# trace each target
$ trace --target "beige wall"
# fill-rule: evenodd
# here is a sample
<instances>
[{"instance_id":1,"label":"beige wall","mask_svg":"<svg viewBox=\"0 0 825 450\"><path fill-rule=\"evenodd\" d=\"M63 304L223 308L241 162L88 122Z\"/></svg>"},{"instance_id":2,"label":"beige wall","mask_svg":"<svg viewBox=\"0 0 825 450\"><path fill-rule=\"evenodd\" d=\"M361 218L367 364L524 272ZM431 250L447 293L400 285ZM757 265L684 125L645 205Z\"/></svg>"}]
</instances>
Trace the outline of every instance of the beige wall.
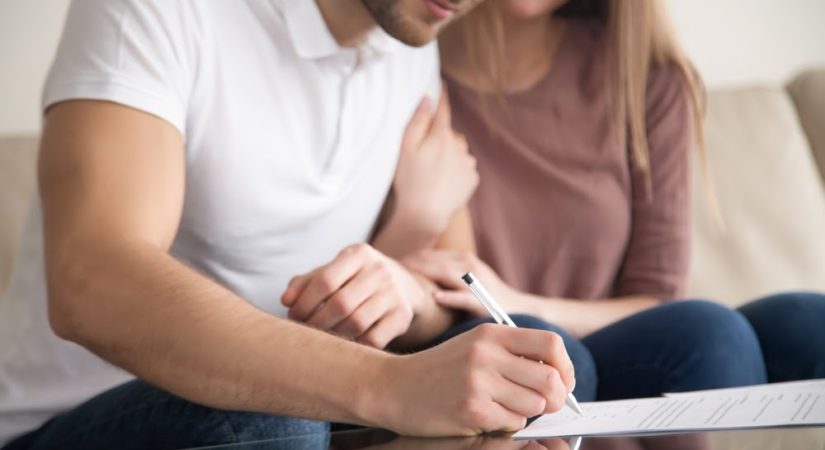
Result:
<instances>
[{"instance_id":1,"label":"beige wall","mask_svg":"<svg viewBox=\"0 0 825 450\"><path fill-rule=\"evenodd\" d=\"M685 48L711 87L758 82L783 83L802 68L825 64L825 0L666 0L677 31Z\"/></svg>"},{"instance_id":2,"label":"beige wall","mask_svg":"<svg viewBox=\"0 0 825 450\"><path fill-rule=\"evenodd\" d=\"M825 63L825 0L666 0L672 11L676 28L686 48L705 77L709 87L754 82L783 82L800 67ZM38 102L40 90L57 42L69 0L0 0L0 135L36 132L40 125Z\"/></svg>"},{"instance_id":3,"label":"beige wall","mask_svg":"<svg viewBox=\"0 0 825 450\"><path fill-rule=\"evenodd\" d=\"M68 0L0 0L0 135L36 132L40 126L39 102L40 92L47 71L57 45L62 24L69 2Z\"/></svg>"}]
</instances>

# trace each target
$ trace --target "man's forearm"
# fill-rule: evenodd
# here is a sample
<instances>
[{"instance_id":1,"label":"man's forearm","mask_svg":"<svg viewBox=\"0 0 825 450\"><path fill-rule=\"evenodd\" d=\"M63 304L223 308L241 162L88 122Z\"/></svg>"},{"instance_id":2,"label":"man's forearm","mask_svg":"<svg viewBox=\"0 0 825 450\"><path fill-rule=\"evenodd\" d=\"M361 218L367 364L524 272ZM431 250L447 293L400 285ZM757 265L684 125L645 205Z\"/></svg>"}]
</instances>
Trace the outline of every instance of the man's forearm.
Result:
<instances>
[{"instance_id":1,"label":"man's forearm","mask_svg":"<svg viewBox=\"0 0 825 450\"><path fill-rule=\"evenodd\" d=\"M119 242L106 246L85 247L70 264L56 262L66 255L51 255L49 271L50 285L50 311L54 327L62 336L81 344L105 359L166 390L194 402L217 408L263 412L370 425L362 407L371 398L370 383L374 383L383 360L393 356L262 312L224 288L191 270L158 248L141 242Z\"/></svg>"}]
</instances>

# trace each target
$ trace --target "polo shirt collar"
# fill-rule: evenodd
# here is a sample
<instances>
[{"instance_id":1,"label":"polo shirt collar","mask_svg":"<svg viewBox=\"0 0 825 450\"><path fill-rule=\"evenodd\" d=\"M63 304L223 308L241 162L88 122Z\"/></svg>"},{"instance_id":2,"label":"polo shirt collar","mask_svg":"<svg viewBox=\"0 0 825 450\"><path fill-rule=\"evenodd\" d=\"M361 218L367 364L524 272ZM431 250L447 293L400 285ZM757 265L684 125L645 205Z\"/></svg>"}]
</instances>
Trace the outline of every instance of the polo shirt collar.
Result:
<instances>
[{"instance_id":1,"label":"polo shirt collar","mask_svg":"<svg viewBox=\"0 0 825 450\"><path fill-rule=\"evenodd\" d=\"M316 59L332 56L348 49L341 47L335 39L328 27L315 0L281 0L280 2L285 19L288 32L297 53L300 57L308 59ZM404 45L391 37L378 26L369 33L365 42L359 50L363 50L370 56L379 56L383 54L393 52Z\"/></svg>"}]
</instances>

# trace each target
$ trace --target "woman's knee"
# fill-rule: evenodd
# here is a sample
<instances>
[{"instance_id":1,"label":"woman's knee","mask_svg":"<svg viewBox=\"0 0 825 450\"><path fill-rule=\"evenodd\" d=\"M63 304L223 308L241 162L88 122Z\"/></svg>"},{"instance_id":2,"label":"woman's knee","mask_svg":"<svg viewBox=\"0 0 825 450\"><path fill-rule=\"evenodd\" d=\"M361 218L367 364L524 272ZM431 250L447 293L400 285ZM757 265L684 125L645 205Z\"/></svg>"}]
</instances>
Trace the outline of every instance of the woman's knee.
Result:
<instances>
[{"instance_id":1,"label":"woman's knee","mask_svg":"<svg viewBox=\"0 0 825 450\"><path fill-rule=\"evenodd\" d=\"M707 351L726 353L748 351L758 352L759 348L755 333L744 316L735 310L714 302L702 300L687 300L666 305L662 308L669 308L668 317L662 318L673 327L678 330L680 335L692 346L701 348Z\"/></svg>"},{"instance_id":2,"label":"woman's knee","mask_svg":"<svg viewBox=\"0 0 825 450\"><path fill-rule=\"evenodd\" d=\"M719 387L760 383L765 382L766 378L762 352L756 334L744 316L737 311L713 302L700 300L688 300L667 305L663 307L668 309L661 318L670 326L671 339L678 339L677 348L681 348L683 358L697 362L701 372L707 372L709 382L719 384Z\"/></svg>"},{"instance_id":3,"label":"woman's knee","mask_svg":"<svg viewBox=\"0 0 825 450\"><path fill-rule=\"evenodd\" d=\"M751 324L759 339L771 381L783 381L804 378L817 378L825 376L825 329L822 325L825 320L825 295L805 292L793 292L773 295L740 307L741 312Z\"/></svg>"},{"instance_id":4,"label":"woman's knee","mask_svg":"<svg viewBox=\"0 0 825 450\"><path fill-rule=\"evenodd\" d=\"M769 296L742 306L739 310L759 333L764 328L785 328L789 331L802 329L806 332L819 332L822 328L822 324L825 319L825 295L807 292L788 292Z\"/></svg>"}]
</instances>

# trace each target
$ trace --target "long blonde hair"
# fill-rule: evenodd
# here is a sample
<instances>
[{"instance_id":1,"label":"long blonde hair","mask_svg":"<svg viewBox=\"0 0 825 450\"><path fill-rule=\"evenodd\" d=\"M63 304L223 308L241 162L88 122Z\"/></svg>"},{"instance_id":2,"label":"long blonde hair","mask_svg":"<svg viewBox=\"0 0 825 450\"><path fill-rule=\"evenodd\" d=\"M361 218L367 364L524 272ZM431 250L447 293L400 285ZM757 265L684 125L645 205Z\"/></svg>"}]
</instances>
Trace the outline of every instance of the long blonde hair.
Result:
<instances>
[{"instance_id":1,"label":"long blonde hair","mask_svg":"<svg viewBox=\"0 0 825 450\"><path fill-rule=\"evenodd\" d=\"M660 0L570 0L554 13L559 17L597 19L604 25L609 48L608 75L613 84L614 113L618 124L627 124L617 127L621 148L627 148L636 167L645 173L648 195L652 194L650 184L650 159L646 128L646 86L651 66L673 64L682 76L693 108L694 137L700 151L700 162L708 184L706 151L703 138L702 119L704 92L700 78L676 41L671 25ZM495 87L499 96L504 90L504 68L507 63L504 47L504 27L496 0L487 0L454 25L456 31L460 32L466 51L467 61L482 81Z\"/></svg>"}]
</instances>

